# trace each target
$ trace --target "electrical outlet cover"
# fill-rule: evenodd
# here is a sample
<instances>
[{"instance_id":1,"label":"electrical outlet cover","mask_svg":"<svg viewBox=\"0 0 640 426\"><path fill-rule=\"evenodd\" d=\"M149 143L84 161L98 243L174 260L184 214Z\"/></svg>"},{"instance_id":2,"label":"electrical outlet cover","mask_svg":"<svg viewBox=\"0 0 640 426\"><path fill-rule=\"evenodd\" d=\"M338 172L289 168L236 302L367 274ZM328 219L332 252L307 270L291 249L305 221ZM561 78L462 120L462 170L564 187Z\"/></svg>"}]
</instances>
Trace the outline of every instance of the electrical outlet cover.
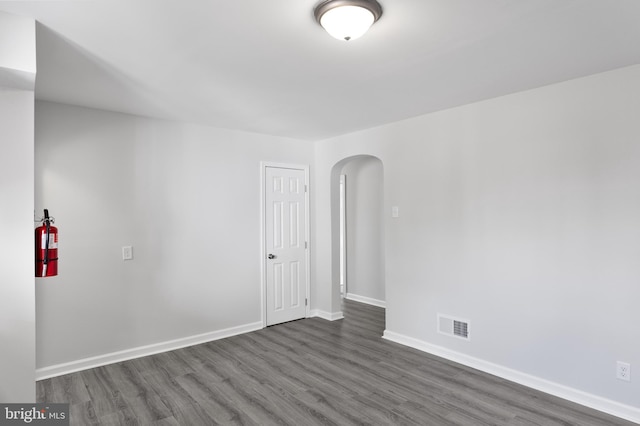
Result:
<instances>
[{"instance_id":1,"label":"electrical outlet cover","mask_svg":"<svg viewBox=\"0 0 640 426\"><path fill-rule=\"evenodd\" d=\"M616 371L616 378L620 380L626 381L630 381L631 369L631 367L629 363L619 361L617 362Z\"/></svg>"},{"instance_id":2,"label":"electrical outlet cover","mask_svg":"<svg viewBox=\"0 0 640 426\"><path fill-rule=\"evenodd\" d=\"M123 246L122 249L122 254L123 260L130 260L133 258L132 253L132 247L130 246Z\"/></svg>"}]
</instances>

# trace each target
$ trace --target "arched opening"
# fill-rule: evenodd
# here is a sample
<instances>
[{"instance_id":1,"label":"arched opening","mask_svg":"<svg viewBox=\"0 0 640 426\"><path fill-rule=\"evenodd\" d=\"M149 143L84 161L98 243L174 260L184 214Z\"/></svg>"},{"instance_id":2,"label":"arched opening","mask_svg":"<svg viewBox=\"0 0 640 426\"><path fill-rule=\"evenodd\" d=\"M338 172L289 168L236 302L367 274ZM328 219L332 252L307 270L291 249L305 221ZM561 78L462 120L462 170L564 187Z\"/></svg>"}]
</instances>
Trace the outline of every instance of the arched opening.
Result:
<instances>
[{"instance_id":1,"label":"arched opening","mask_svg":"<svg viewBox=\"0 0 640 426\"><path fill-rule=\"evenodd\" d=\"M379 158L368 155L359 155L343 159L334 165L331 174L332 272L334 299L342 297L378 306L385 307L384 214L384 183L383 164Z\"/></svg>"}]
</instances>

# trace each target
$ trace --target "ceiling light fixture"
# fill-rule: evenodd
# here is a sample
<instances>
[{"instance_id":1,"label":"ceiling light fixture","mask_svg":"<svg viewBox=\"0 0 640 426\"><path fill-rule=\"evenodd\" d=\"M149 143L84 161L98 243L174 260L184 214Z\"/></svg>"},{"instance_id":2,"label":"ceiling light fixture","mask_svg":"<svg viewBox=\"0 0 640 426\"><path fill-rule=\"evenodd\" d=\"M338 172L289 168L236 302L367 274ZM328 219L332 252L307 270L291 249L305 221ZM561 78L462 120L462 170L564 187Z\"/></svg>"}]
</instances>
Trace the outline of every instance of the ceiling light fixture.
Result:
<instances>
[{"instance_id":1,"label":"ceiling light fixture","mask_svg":"<svg viewBox=\"0 0 640 426\"><path fill-rule=\"evenodd\" d=\"M314 10L315 17L319 24L332 36L340 40L353 40L365 34L371 25L379 19L382 13L382 9L379 3L375 0L327 0L320 3Z\"/></svg>"}]
</instances>

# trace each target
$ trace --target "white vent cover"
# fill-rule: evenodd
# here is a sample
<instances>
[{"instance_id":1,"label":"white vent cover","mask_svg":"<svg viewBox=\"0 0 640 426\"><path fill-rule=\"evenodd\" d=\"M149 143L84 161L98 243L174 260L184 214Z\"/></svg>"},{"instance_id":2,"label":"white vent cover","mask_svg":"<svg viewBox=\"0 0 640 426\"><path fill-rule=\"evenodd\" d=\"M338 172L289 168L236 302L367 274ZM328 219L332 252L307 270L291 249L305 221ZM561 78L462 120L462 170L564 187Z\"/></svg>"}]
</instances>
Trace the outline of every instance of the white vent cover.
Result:
<instances>
[{"instance_id":1,"label":"white vent cover","mask_svg":"<svg viewBox=\"0 0 640 426\"><path fill-rule=\"evenodd\" d=\"M470 340L470 322L467 320L453 317L441 314L438 314L437 318L438 320L438 332L450 336L460 338L466 340Z\"/></svg>"}]
</instances>

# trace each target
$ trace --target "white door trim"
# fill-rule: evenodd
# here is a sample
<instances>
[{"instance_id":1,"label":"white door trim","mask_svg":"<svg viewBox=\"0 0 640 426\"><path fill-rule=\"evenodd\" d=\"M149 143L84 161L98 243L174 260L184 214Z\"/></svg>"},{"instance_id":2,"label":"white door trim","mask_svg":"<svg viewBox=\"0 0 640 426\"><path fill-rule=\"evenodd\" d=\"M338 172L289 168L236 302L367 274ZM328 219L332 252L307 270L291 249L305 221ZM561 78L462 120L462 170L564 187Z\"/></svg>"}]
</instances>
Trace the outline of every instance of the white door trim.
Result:
<instances>
[{"instance_id":1,"label":"white door trim","mask_svg":"<svg viewBox=\"0 0 640 426\"><path fill-rule=\"evenodd\" d=\"M347 267L346 246L347 242L346 231L346 180L347 178L345 174L341 174L339 182L339 207L340 211L339 216L339 240L340 262L340 282L341 296L345 298L348 292L347 285Z\"/></svg>"},{"instance_id":2,"label":"white door trim","mask_svg":"<svg viewBox=\"0 0 640 426\"><path fill-rule=\"evenodd\" d=\"M260 165L260 259L261 281L261 308L262 328L266 327L267 322L266 301L266 288L267 284L266 273L267 268L266 255L266 238L265 234L266 226L265 222L266 218L265 205L266 195L265 191L266 173L266 168L279 168L300 170L304 170L305 182L305 239L306 243L305 260L307 264L306 273L306 284L307 302L305 310L305 317L310 317L310 311L311 302L310 293L310 251L311 245L310 241L309 200L310 189L309 180L309 166L305 165L269 162L261 161Z\"/></svg>"}]
</instances>

